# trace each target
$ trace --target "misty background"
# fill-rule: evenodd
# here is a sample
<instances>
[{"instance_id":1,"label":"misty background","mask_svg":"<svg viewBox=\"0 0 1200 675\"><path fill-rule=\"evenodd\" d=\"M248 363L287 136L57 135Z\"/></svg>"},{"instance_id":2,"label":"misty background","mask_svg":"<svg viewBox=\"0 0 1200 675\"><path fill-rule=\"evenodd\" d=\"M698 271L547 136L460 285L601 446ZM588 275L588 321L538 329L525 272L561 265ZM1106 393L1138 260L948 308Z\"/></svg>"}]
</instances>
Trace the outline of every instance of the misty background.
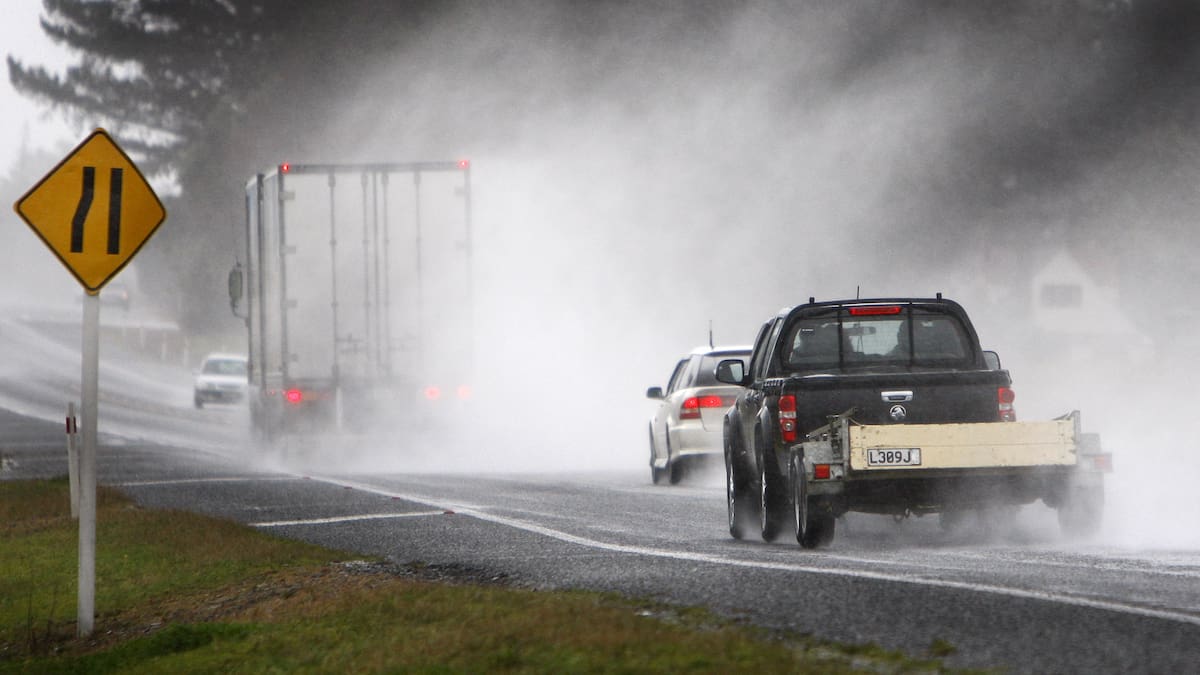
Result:
<instances>
[{"instance_id":1,"label":"misty background","mask_svg":"<svg viewBox=\"0 0 1200 675\"><path fill-rule=\"evenodd\" d=\"M229 312L225 276L243 250L243 185L250 176L286 161L324 163L470 159L472 167L477 390L491 468L587 468L645 466L649 385L664 385L676 359L713 336L717 344L748 344L765 318L806 299L944 294L965 304L985 342L1013 373L1019 419L1045 419L1080 408L1086 430L1100 432L1119 472L1110 483L1109 527L1132 540L1198 544L1200 449L1188 421L1198 315L1194 306L1200 77L1200 6L1185 2L1075 0L1054 3L603 1L424 2L247 0L152 2L45 0L41 30L79 56L64 74L9 57L8 74L18 92L54 104L84 135L97 125L107 127L166 197L168 219L135 261L137 293L189 334L244 342L244 325ZM0 253L15 288L35 296L71 285L41 244L10 214L12 245ZM11 204L69 150L26 154L0 183ZM1087 300L1055 316L1034 280L1066 265ZM1147 529L1145 519L1171 513L1164 525Z\"/></svg>"}]
</instances>

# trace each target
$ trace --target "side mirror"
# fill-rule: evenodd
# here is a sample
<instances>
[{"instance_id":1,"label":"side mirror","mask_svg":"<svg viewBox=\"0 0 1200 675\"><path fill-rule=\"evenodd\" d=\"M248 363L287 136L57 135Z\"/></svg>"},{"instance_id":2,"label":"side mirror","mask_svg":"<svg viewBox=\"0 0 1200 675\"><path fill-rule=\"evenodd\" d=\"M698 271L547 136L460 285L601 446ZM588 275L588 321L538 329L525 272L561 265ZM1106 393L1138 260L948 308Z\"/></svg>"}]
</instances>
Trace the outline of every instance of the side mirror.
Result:
<instances>
[{"instance_id":1,"label":"side mirror","mask_svg":"<svg viewBox=\"0 0 1200 675\"><path fill-rule=\"evenodd\" d=\"M237 262L233 268L229 273L227 282L228 286L228 293L232 310L234 315L240 318L247 318L238 313L238 306L243 298L244 290L244 273L240 262Z\"/></svg>"},{"instance_id":2,"label":"side mirror","mask_svg":"<svg viewBox=\"0 0 1200 675\"><path fill-rule=\"evenodd\" d=\"M1002 369L1000 359L997 352L993 351L984 351L983 355L986 368L993 371Z\"/></svg>"},{"instance_id":3,"label":"side mirror","mask_svg":"<svg viewBox=\"0 0 1200 675\"><path fill-rule=\"evenodd\" d=\"M715 376L718 381L726 384L741 385L745 385L745 363L739 359L727 359L719 362L716 368Z\"/></svg>"},{"instance_id":4,"label":"side mirror","mask_svg":"<svg viewBox=\"0 0 1200 675\"><path fill-rule=\"evenodd\" d=\"M648 388L646 394L647 398L654 399L664 399L664 393L662 388L658 386Z\"/></svg>"}]
</instances>

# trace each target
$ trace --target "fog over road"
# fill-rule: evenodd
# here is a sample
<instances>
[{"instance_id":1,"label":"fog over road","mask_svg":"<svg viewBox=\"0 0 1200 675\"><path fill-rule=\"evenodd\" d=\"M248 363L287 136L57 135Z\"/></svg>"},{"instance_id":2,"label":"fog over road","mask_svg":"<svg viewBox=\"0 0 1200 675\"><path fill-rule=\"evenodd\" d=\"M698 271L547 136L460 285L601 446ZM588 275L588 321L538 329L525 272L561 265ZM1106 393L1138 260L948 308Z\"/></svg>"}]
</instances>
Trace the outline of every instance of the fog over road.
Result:
<instances>
[{"instance_id":1,"label":"fog over road","mask_svg":"<svg viewBox=\"0 0 1200 675\"><path fill-rule=\"evenodd\" d=\"M288 457L263 453L248 443L243 412L236 408L191 409L187 368L153 359L135 361L111 344L102 378L100 483L119 487L147 506L181 508L237 520L277 534L467 575L538 588L588 588L705 607L767 627L784 628L851 643L875 643L921 656L939 639L956 647L950 665L1005 668L1017 672L1184 672L1200 664L1200 550L1119 546L1104 541L1070 544L1059 540L1050 510L1028 506L1010 527L943 533L933 518L903 520L852 515L839 523L839 537L828 551L804 551L793 543L736 542L727 535L722 478L711 474L676 487L652 486L642 465L613 470L504 473L472 471L469 463L404 470L406 453L418 451L378 438L392 458L385 470L366 471L379 457L363 439L349 457L327 447L295 448ZM8 320L0 328L0 342L31 355L18 378L12 365L0 386L0 402L19 411L0 414L0 452L4 479L65 474L60 417L53 399L77 377L70 338L25 340L40 334L45 321ZM337 462L320 456L337 452Z\"/></svg>"}]
</instances>

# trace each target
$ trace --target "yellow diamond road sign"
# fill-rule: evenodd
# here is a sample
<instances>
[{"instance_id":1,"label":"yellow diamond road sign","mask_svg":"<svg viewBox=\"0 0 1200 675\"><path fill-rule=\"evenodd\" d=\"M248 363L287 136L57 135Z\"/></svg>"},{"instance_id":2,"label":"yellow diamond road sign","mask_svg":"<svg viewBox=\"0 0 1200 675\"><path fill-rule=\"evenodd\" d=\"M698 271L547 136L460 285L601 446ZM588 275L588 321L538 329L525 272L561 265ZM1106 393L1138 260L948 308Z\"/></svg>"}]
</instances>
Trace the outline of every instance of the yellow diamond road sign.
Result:
<instances>
[{"instance_id":1,"label":"yellow diamond road sign","mask_svg":"<svg viewBox=\"0 0 1200 675\"><path fill-rule=\"evenodd\" d=\"M162 204L137 167L104 129L97 129L19 200L14 205L15 210L48 246L90 294L95 294L128 263L165 219L166 213Z\"/></svg>"}]
</instances>

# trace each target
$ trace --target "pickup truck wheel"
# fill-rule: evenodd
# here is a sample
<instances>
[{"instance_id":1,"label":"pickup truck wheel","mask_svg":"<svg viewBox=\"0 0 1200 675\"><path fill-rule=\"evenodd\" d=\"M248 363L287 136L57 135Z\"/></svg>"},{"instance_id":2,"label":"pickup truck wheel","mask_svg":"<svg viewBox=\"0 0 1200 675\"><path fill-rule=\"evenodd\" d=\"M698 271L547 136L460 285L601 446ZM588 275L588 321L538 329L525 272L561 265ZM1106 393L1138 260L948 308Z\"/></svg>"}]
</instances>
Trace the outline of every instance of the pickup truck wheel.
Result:
<instances>
[{"instance_id":1,"label":"pickup truck wheel","mask_svg":"<svg viewBox=\"0 0 1200 675\"><path fill-rule=\"evenodd\" d=\"M757 496L750 491L750 486L744 471L738 467L736 462L732 458L734 454L727 445L725 453L728 522L730 534L736 539L744 539L750 534L758 519L757 508Z\"/></svg>"},{"instance_id":2,"label":"pickup truck wheel","mask_svg":"<svg viewBox=\"0 0 1200 675\"><path fill-rule=\"evenodd\" d=\"M833 540L836 522L830 513L821 513L813 508L808 493L807 479L802 467L802 455L794 454L789 466L789 476L793 491L793 496L797 541L803 548L810 549L828 546Z\"/></svg>"},{"instance_id":3,"label":"pickup truck wheel","mask_svg":"<svg viewBox=\"0 0 1200 675\"><path fill-rule=\"evenodd\" d=\"M1079 488L1072 490L1068 497L1058 508L1057 513L1061 531L1064 535L1074 538L1086 538L1095 535L1099 529L1102 517L1104 497L1102 488Z\"/></svg>"},{"instance_id":4,"label":"pickup truck wheel","mask_svg":"<svg viewBox=\"0 0 1200 675\"><path fill-rule=\"evenodd\" d=\"M769 457L764 456L761 466L760 475L761 492L760 515L761 536L764 541L771 542L776 540L781 532L789 515L787 508L787 495L784 477Z\"/></svg>"}]
</instances>

